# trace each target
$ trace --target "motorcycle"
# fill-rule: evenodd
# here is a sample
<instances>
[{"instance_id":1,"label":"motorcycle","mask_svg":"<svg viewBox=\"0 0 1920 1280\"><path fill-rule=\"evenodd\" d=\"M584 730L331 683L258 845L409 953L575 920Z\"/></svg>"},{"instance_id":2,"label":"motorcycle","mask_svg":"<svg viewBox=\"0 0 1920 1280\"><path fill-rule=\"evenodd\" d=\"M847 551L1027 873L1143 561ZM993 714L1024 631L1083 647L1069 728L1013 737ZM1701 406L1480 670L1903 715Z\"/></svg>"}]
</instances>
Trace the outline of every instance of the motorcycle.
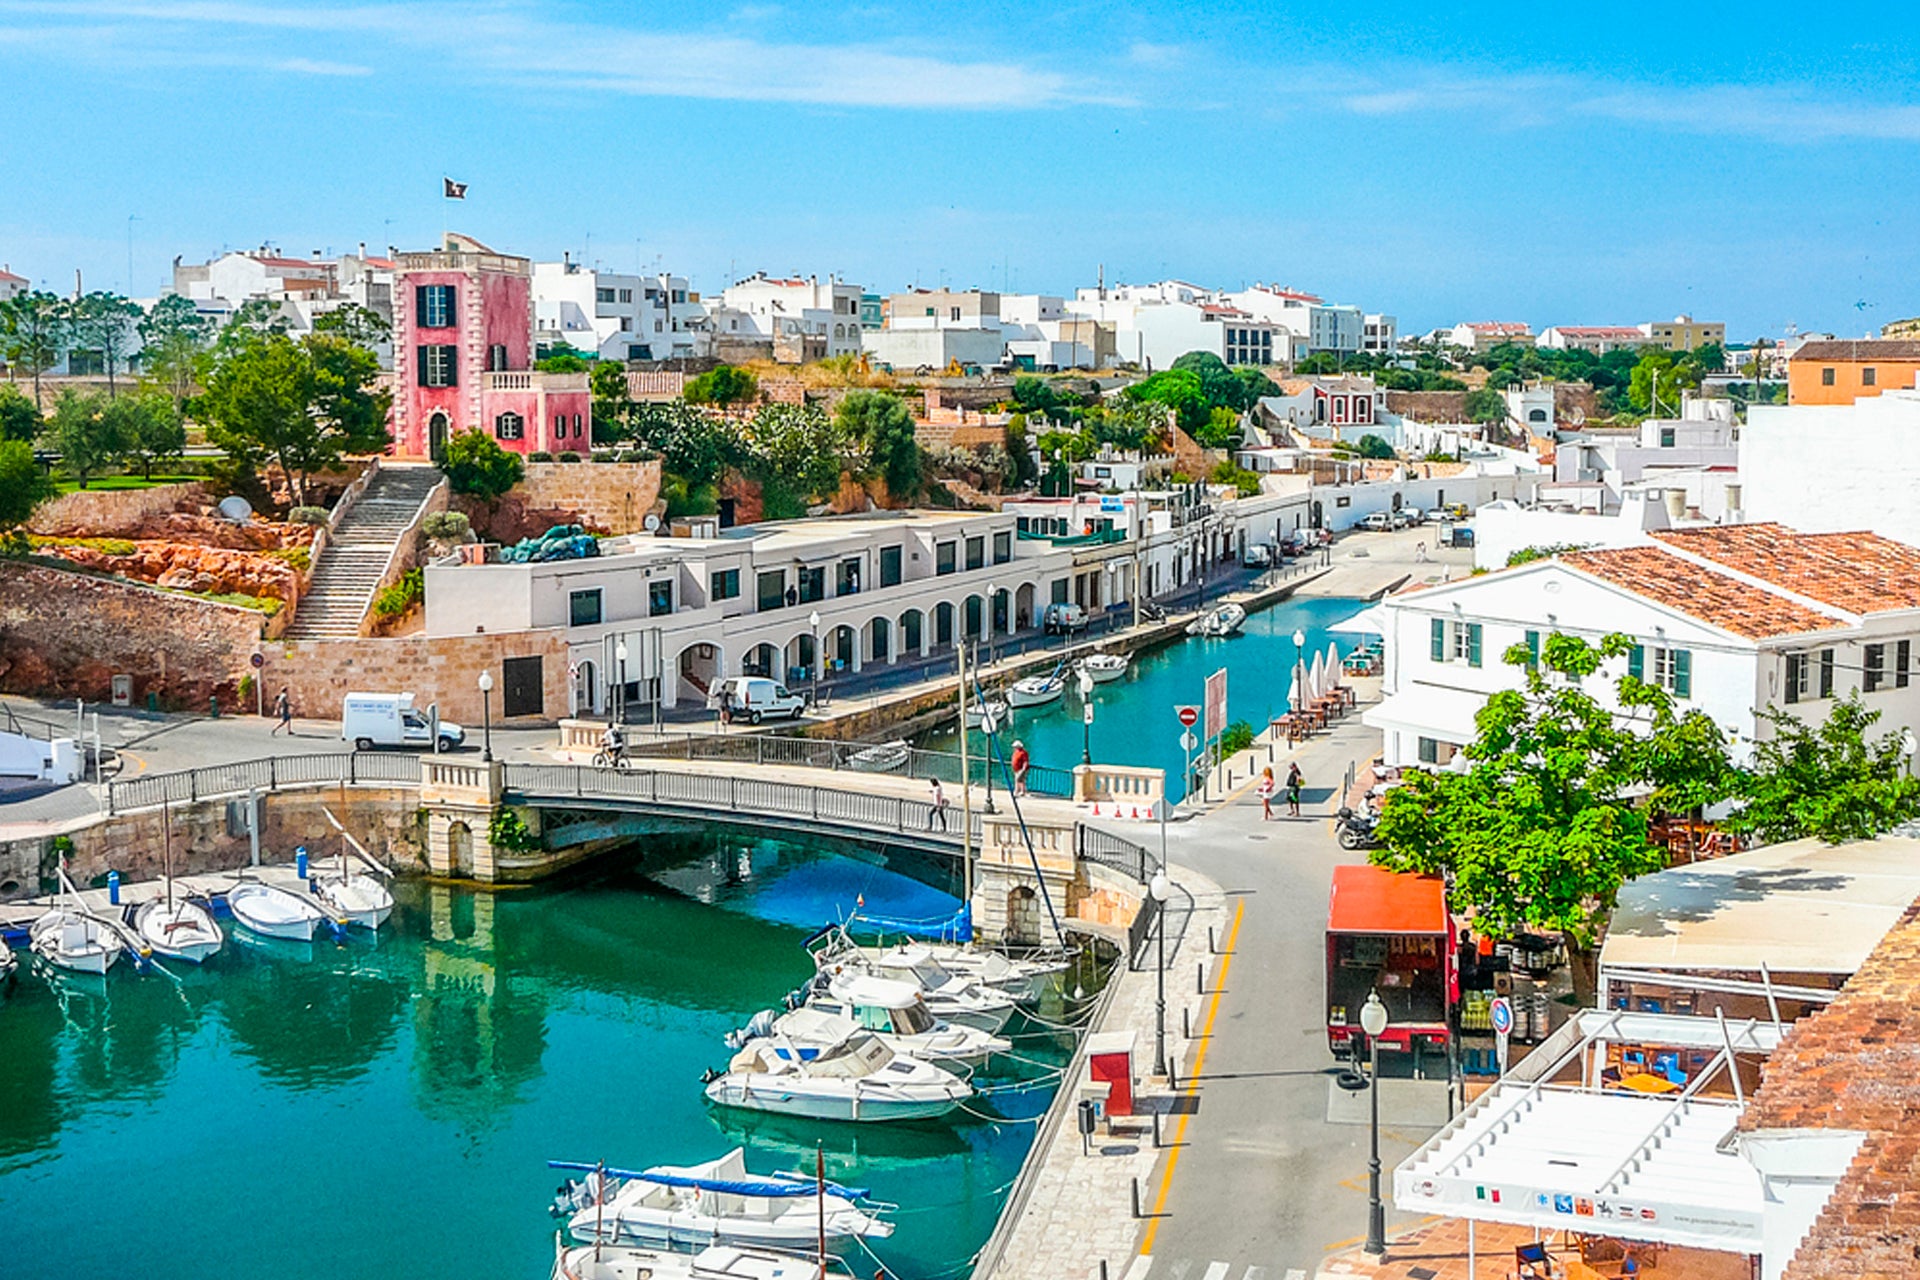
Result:
<instances>
[{"instance_id":1,"label":"motorcycle","mask_svg":"<svg viewBox=\"0 0 1920 1280\"><path fill-rule=\"evenodd\" d=\"M1341 848L1350 851L1378 848L1381 842L1377 833L1378 815L1372 809L1358 814L1349 806L1342 806L1337 812L1337 824L1336 837Z\"/></svg>"}]
</instances>

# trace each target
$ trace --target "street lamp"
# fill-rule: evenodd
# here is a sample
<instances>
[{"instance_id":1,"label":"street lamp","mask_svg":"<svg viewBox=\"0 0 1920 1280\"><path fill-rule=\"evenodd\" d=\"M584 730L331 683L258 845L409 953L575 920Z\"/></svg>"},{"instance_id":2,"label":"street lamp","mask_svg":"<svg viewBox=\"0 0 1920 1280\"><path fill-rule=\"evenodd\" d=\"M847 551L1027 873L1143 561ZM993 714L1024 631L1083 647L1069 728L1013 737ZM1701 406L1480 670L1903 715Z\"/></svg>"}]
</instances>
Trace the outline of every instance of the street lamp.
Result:
<instances>
[{"instance_id":1,"label":"street lamp","mask_svg":"<svg viewBox=\"0 0 1920 1280\"><path fill-rule=\"evenodd\" d=\"M493 758L491 752L490 721L490 693L495 685L490 670L484 670L479 674L477 682L483 701L483 762L491 762Z\"/></svg>"},{"instance_id":2,"label":"street lamp","mask_svg":"<svg viewBox=\"0 0 1920 1280\"><path fill-rule=\"evenodd\" d=\"M616 717L623 725L626 721L626 698L627 680L626 669L628 658L628 648L623 638L616 645L616 655L619 685L619 691L616 701Z\"/></svg>"},{"instance_id":3,"label":"street lamp","mask_svg":"<svg viewBox=\"0 0 1920 1280\"><path fill-rule=\"evenodd\" d=\"M1091 766L1090 737L1094 716L1094 706L1092 700L1095 683L1091 675L1086 669L1082 668L1078 674L1078 684L1083 703L1083 765Z\"/></svg>"},{"instance_id":4,"label":"street lamp","mask_svg":"<svg viewBox=\"0 0 1920 1280\"><path fill-rule=\"evenodd\" d=\"M1906 764L1908 775L1912 775L1913 762L1916 752L1920 752L1920 741L1910 727L1902 731L1900 746L1900 750Z\"/></svg>"},{"instance_id":5,"label":"street lamp","mask_svg":"<svg viewBox=\"0 0 1920 1280\"><path fill-rule=\"evenodd\" d=\"M812 610L809 617L814 643L812 670L812 691L810 700L817 709L817 698L822 657L820 637L821 614L816 610Z\"/></svg>"},{"instance_id":6,"label":"street lamp","mask_svg":"<svg viewBox=\"0 0 1920 1280\"><path fill-rule=\"evenodd\" d=\"M1165 905L1170 894L1170 884L1162 865L1162 869L1156 871L1149 884L1149 893L1156 905L1156 931L1158 935L1158 966L1156 976L1156 1004L1155 1075L1164 1078L1168 1075L1168 1065L1165 1050Z\"/></svg>"},{"instance_id":7,"label":"street lamp","mask_svg":"<svg viewBox=\"0 0 1920 1280\"><path fill-rule=\"evenodd\" d=\"M1298 697L1291 709L1297 713L1302 709L1301 704L1304 703L1305 693L1304 687L1305 673L1303 652L1305 640L1304 631L1297 628L1293 634L1292 639L1296 647L1296 665L1294 671L1295 688L1298 692Z\"/></svg>"},{"instance_id":8,"label":"street lamp","mask_svg":"<svg viewBox=\"0 0 1920 1280\"><path fill-rule=\"evenodd\" d=\"M1368 1039L1369 1055L1369 1088L1371 1107L1371 1139L1369 1169L1369 1220L1364 1252L1376 1256L1383 1256L1386 1251L1384 1236L1384 1210L1380 1194L1378 1059L1378 1038L1389 1025L1388 1011L1375 991L1371 991L1360 1013L1361 1026Z\"/></svg>"}]
</instances>

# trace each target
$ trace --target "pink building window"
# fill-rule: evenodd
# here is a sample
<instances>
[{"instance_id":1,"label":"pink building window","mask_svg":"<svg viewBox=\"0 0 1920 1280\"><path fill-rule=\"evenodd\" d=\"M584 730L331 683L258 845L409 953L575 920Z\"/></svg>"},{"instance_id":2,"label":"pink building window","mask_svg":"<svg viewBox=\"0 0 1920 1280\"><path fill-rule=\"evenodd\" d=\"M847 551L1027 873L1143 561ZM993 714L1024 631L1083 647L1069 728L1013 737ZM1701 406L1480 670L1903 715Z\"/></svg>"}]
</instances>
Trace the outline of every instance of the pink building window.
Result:
<instances>
[{"instance_id":1,"label":"pink building window","mask_svg":"<svg viewBox=\"0 0 1920 1280\"><path fill-rule=\"evenodd\" d=\"M503 440L523 440L525 423L523 417L517 413L509 411L500 414L496 417L495 426L496 438Z\"/></svg>"}]
</instances>

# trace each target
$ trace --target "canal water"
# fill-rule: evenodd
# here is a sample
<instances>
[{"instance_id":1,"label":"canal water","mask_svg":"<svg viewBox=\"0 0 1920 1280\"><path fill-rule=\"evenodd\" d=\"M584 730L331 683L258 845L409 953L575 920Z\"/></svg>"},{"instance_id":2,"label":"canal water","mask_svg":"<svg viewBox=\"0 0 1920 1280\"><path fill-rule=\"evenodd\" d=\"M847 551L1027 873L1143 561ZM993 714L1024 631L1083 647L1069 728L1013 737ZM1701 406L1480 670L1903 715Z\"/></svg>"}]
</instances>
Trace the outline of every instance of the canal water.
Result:
<instances>
[{"instance_id":1,"label":"canal water","mask_svg":"<svg viewBox=\"0 0 1920 1280\"><path fill-rule=\"evenodd\" d=\"M1274 715L1285 713L1296 655L1293 633L1302 631L1307 662L1334 642L1343 656L1363 638L1352 634L1330 632L1328 628L1359 613L1368 602L1357 598L1309 597L1287 600L1250 615L1239 635L1225 639L1183 638L1155 650L1137 653L1121 679L1095 687L1092 756L1097 762L1163 768L1177 796L1185 758L1176 707L1203 705L1205 679L1223 666L1227 671L1227 721L1246 720L1258 733ZM1011 729L1001 731L999 751L1006 754L1015 738L1025 743L1036 765L1067 769L1082 762L1085 729L1077 684L1070 679L1068 693L1047 707L1014 710ZM938 750L957 751L957 734L951 724L926 735L920 745ZM973 732L972 751L984 751L983 736Z\"/></svg>"},{"instance_id":2,"label":"canal water","mask_svg":"<svg viewBox=\"0 0 1920 1280\"><path fill-rule=\"evenodd\" d=\"M1029 1083L978 1105L1008 1119L897 1126L810 1124L709 1107L700 1074L728 1060L721 1037L798 986L813 970L800 943L813 928L856 907L898 917L945 918L958 904L938 871L890 864L879 851L781 842L718 827L702 833L647 842L646 865L615 859L565 886L497 893L403 881L396 913L376 941L230 944L207 966L172 965L177 980L118 969L103 979L22 974L0 1003L0 1210L6 1275L139 1275L144 1280L197 1280L213 1272L240 1277L546 1277L555 1225L545 1210L561 1175L544 1167L550 1157L628 1167L707 1160L743 1143L755 1170L812 1170L816 1139L823 1140L829 1176L901 1204L896 1235L875 1250L902 1277L958 1275L989 1234L1053 1089L1042 1065L1066 1060L1064 1039L1032 1024L1010 1023Z\"/></svg>"}]
</instances>

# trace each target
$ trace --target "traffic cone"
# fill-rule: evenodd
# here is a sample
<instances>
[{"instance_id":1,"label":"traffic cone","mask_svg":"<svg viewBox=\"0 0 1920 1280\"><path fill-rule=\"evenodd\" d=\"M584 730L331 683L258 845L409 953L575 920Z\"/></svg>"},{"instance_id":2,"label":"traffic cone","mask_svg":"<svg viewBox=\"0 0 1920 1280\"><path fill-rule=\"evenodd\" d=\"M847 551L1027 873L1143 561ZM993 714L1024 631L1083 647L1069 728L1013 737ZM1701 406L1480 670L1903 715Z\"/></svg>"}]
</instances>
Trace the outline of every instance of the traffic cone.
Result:
<instances>
[{"instance_id":1,"label":"traffic cone","mask_svg":"<svg viewBox=\"0 0 1920 1280\"><path fill-rule=\"evenodd\" d=\"M1100 817L1100 804L1096 801L1093 806L1092 811L1092 817L1096 818Z\"/></svg>"}]
</instances>

